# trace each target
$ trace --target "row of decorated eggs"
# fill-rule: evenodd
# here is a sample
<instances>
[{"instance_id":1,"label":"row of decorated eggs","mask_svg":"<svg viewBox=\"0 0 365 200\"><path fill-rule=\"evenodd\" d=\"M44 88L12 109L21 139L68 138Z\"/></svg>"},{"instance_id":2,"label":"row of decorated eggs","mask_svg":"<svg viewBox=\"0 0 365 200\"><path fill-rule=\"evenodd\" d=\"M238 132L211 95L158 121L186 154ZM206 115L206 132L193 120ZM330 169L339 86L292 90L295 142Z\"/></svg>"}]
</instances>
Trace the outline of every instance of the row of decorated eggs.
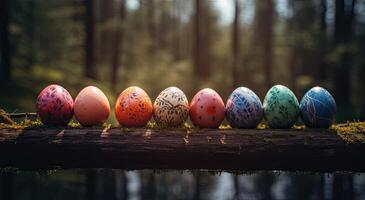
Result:
<instances>
[{"instance_id":1,"label":"row of decorated eggs","mask_svg":"<svg viewBox=\"0 0 365 200\"><path fill-rule=\"evenodd\" d=\"M269 90L265 97L263 105L256 93L245 87L239 87L231 93L225 105L219 94L213 90L208 88L200 90L193 98L189 106L186 96L178 87L171 87L167 88L160 93L153 104L147 93L142 89L138 87L130 87L124 90L119 96L115 105L115 115L119 123L124 127L141 127L145 126L152 116L159 126L168 127L177 127L182 125L186 121L189 115L194 125L201 128L218 128L226 116L232 128L254 128L265 118L271 128L289 128L293 126L300 115L306 126L313 128L328 128L333 122L336 111L336 104L334 99L328 91L320 87L314 87L307 92L299 103L293 92L287 87L280 85L276 85ZM71 96L63 87L53 84L42 90L38 97L36 106L38 115L44 124L53 125L64 125L68 123L74 114L77 120L84 126L89 126L101 124L107 120L110 112L110 107L108 99L102 91L96 87L89 86L81 90L74 102Z\"/></svg>"}]
</instances>

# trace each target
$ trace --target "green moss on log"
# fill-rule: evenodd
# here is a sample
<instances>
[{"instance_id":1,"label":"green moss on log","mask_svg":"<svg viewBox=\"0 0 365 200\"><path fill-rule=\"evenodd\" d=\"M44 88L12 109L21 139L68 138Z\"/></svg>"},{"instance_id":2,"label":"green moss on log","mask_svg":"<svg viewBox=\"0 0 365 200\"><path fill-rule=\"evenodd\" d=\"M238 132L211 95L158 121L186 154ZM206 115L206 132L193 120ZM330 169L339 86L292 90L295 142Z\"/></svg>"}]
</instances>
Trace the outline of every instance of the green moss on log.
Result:
<instances>
[{"instance_id":1,"label":"green moss on log","mask_svg":"<svg viewBox=\"0 0 365 200\"><path fill-rule=\"evenodd\" d=\"M365 143L365 122L349 122L342 124L338 124L332 125L329 131L333 132L339 135L345 142L350 143Z\"/></svg>"}]
</instances>

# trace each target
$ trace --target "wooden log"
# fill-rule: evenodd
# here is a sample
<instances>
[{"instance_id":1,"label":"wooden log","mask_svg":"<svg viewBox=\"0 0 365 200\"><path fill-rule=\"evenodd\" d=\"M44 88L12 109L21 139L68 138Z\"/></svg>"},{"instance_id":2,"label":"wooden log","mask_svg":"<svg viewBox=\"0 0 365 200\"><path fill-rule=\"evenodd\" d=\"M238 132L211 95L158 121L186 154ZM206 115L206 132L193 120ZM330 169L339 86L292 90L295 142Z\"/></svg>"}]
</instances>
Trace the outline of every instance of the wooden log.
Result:
<instances>
[{"instance_id":1,"label":"wooden log","mask_svg":"<svg viewBox=\"0 0 365 200\"><path fill-rule=\"evenodd\" d=\"M59 128L37 128L24 130L8 129L0 129L0 167L14 167L24 169L82 168L106 168L135 169L200 169L223 170L267 170L312 171L327 172L345 170L365 172L365 143L349 143L343 140L337 133L321 130L314 131L292 130L254 130L220 129L215 130L153 129L113 129L107 130L86 128L81 129Z\"/></svg>"}]
</instances>

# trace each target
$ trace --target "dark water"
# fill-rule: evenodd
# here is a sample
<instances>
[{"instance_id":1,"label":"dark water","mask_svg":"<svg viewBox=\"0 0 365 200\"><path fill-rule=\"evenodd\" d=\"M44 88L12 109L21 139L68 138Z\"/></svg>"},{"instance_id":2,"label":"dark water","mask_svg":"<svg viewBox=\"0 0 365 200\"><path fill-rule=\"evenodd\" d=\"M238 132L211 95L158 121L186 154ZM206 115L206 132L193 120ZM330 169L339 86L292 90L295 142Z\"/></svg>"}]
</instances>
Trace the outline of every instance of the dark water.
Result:
<instances>
[{"instance_id":1,"label":"dark water","mask_svg":"<svg viewBox=\"0 0 365 200\"><path fill-rule=\"evenodd\" d=\"M11 172L2 170L1 175L1 199L98 199L168 199L351 199L365 199L365 174L343 173L324 173L280 172L257 172L250 174L237 175L225 172L221 173L216 173L201 171L153 171L149 170L135 171L129 171L102 169L94 169L92 170L63 170L35 172L31 171L17 171Z\"/></svg>"}]
</instances>

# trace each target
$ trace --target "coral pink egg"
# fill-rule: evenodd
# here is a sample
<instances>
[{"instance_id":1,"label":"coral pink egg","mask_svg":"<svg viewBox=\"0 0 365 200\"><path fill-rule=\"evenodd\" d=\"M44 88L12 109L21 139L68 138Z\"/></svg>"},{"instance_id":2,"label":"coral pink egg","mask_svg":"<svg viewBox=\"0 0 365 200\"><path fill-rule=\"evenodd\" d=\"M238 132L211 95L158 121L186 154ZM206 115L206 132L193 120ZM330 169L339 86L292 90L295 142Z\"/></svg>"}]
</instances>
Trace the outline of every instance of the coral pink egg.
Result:
<instances>
[{"instance_id":1,"label":"coral pink egg","mask_svg":"<svg viewBox=\"0 0 365 200\"><path fill-rule=\"evenodd\" d=\"M110 105L108 100L104 93L101 90L94 86L88 86L81 90L77 96L75 100L74 110L76 119L78 120L81 125L86 126L100 125L108 119L110 111Z\"/></svg>"},{"instance_id":2,"label":"coral pink egg","mask_svg":"<svg viewBox=\"0 0 365 200\"><path fill-rule=\"evenodd\" d=\"M192 121L195 126L202 128L218 128L224 119L225 115L225 108L224 103L222 99L218 93L211 89L207 88L199 91L193 98L190 104L189 114Z\"/></svg>"},{"instance_id":3,"label":"coral pink egg","mask_svg":"<svg viewBox=\"0 0 365 200\"><path fill-rule=\"evenodd\" d=\"M147 93L143 89L133 86L135 87L130 87L124 90L119 96L115 105L115 114L118 121L122 126L129 127L141 127L145 126L152 116L153 106L151 101Z\"/></svg>"},{"instance_id":4,"label":"coral pink egg","mask_svg":"<svg viewBox=\"0 0 365 200\"><path fill-rule=\"evenodd\" d=\"M68 91L67 91L62 87L56 84L52 84L43 89L38 96L36 106L37 113L41 120L43 124L48 125L67 125L73 115L73 109L74 103L72 98Z\"/></svg>"}]
</instances>

